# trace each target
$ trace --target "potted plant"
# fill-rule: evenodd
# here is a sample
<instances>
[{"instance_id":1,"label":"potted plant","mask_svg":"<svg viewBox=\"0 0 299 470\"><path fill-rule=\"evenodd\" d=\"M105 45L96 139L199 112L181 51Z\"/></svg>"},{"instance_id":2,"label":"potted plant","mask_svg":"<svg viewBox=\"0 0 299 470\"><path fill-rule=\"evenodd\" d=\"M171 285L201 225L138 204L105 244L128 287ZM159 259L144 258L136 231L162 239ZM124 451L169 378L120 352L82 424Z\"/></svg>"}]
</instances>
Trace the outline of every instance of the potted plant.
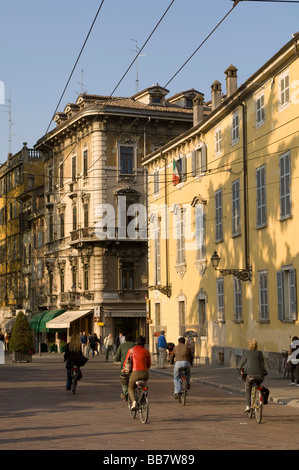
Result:
<instances>
[{"instance_id":1,"label":"potted plant","mask_svg":"<svg viewBox=\"0 0 299 470\"><path fill-rule=\"evenodd\" d=\"M16 318L12 332L9 344L9 349L12 353L12 358L13 362L32 362L32 355L35 353L33 345L33 339L28 320L23 312L19 312Z\"/></svg>"},{"instance_id":2,"label":"potted plant","mask_svg":"<svg viewBox=\"0 0 299 470\"><path fill-rule=\"evenodd\" d=\"M61 341L60 346L60 353L64 353L66 351L67 343L63 341Z\"/></svg>"},{"instance_id":3,"label":"potted plant","mask_svg":"<svg viewBox=\"0 0 299 470\"><path fill-rule=\"evenodd\" d=\"M49 352L57 352L57 346L54 342L50 342L48 346L49 346Z\"/></svg>"}]
</instances>

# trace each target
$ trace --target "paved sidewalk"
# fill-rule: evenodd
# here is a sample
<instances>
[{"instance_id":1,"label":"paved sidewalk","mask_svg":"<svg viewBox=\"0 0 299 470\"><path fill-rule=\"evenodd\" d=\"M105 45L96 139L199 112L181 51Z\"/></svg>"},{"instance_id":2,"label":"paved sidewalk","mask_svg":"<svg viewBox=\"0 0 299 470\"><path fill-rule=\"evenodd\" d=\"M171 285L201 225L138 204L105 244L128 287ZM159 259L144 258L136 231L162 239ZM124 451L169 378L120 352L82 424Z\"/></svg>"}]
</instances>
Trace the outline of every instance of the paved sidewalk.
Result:
<instances>
[{"instance_id":1,"label":"paved sidewalk","mask_svg":"<svg viewBox=\"0 0 299 470\"><path fill-rule=\"evenodd\" d=\"M228 367L205 364L201 365L192 366L192 375L191 382L194 381L224 389L236 393L245 394L245 385L238 377L238 372L235 368ZM291 406L299 407L299 386L290 386L290 379L285 378L281 375L277 376L270 374L265 378L263 385L268 388L270 391L269 401ZM173 370L171 366L164 369L159 369L154 365L151 372L156 373L168 374L172 376Z\"/></svg>"}]
</instances>

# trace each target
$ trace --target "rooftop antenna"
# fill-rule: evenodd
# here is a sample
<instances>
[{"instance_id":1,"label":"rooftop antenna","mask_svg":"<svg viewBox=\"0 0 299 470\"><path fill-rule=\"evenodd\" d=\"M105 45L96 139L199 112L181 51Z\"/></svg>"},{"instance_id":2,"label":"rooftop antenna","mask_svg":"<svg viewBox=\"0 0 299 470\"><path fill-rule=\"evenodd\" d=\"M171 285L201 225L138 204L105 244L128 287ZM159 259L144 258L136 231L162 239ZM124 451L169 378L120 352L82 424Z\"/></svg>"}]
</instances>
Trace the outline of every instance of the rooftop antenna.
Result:
<instances>
[{"instance_id":1,"label":"rooftop antenna","mask_svg":"<svg viewBox=\"0 0 299 470\"><path fill-rule=\"evenodd\" d=\"M81 82L78 83L81 85L81 93L87 93L87 91L88 90L84 89L84 85L83 76L84 72L85 71L81 70Z\"/></svg>"},{"instance_id":2,"label":"rooftop antenna","mask_svg":"<svg viewBox=\"0 0 299 470\"><path fill-rule=\"evenodd\" d=\"M76 91L73 92L77 94L77 95L81 94L85 94L87 93L87 89L84 88L83 74L83 70L81 70L81 81L77 83L81 86L81 91L80 93Z\"/></svg>"},{"instance_id":3,"label":"rooftop antenna","mask_svg":"<svg viewBox=\"0 0 299 470\"><path fill-rule=\"evenodd\" d=\"M140 92L139 91L139 86L138 69L138 58L142 56L146 56L146 54L139 54L140 48L138 46L138 41L134 39L130 39L136 43L136 49L134 50L131 49L131 51L135 52L137 57L136 60L136 80L135 85L136 93Z\"/></svg>"}]
</instances>

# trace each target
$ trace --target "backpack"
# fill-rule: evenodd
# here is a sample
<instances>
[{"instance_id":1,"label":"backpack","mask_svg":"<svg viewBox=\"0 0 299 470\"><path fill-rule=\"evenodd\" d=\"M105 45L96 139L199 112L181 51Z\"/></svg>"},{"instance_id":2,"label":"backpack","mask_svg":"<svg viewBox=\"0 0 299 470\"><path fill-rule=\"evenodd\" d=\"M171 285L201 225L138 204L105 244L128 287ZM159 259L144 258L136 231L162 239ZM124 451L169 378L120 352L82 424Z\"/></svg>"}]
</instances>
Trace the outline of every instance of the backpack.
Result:
<instances>
[{"instance_id":1,"label":"backpack","mask_svg":"<svg viewBox=\"0 0 299 470\"><path fill-rule=\"evenodd\" d=\"M129 351L129 354L126 359L125 364L123 368L123 372L126 374L130 374L132 372L133 364L133 357L132 355L133 349L132 347Z\"/></svg>"}]
</instances>

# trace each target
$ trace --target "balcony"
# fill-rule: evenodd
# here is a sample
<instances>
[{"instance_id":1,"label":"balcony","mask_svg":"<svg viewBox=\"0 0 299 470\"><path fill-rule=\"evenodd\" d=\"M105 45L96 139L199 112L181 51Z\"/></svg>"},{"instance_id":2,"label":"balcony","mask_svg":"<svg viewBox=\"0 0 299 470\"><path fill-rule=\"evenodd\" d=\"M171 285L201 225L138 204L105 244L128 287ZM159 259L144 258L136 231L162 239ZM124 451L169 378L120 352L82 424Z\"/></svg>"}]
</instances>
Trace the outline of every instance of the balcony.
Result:
<instances>
[{"instance_id":1,"label":"balcony","mask_svg":"<svg viewBox=\"0 0 299 470\"><path fill-rule=\"evenodd\" d=\"M113 227L103 234L105 235L101 237L101 231L97 232L96 227L88 227L82 228L70 232L71 237L70 244L73 245L78 245L81 243L99 242L97 241L106 242L134 242L132 243L141 242L147 242L146 234L145 230L136 231L136 237L129 236L126 229L120 229L117 227Z\"/></svg>"}]
</instances>

